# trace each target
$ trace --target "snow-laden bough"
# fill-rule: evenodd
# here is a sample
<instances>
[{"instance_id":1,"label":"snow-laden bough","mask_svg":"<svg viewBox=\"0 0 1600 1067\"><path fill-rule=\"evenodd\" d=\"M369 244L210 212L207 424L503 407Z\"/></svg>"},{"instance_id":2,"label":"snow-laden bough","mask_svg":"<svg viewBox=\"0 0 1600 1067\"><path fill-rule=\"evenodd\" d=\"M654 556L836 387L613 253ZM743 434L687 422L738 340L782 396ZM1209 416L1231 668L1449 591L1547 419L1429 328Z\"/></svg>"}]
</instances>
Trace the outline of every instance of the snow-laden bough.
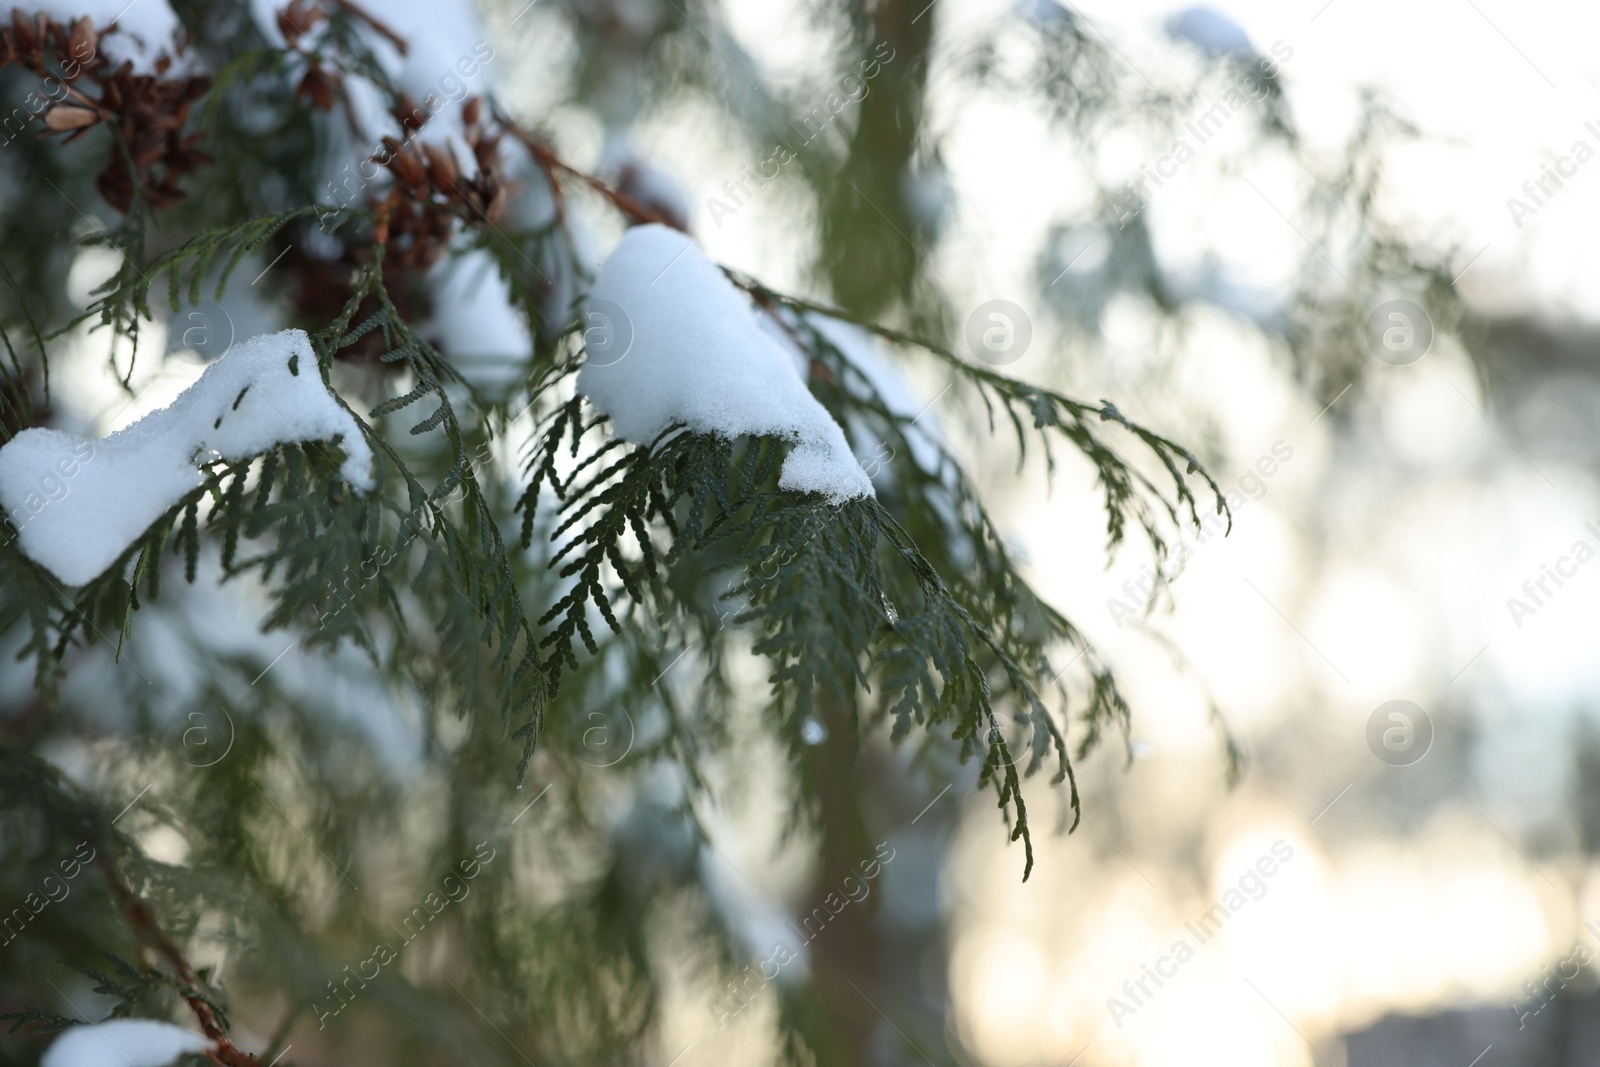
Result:
<instances>
[{"instance_id":1,"label":"snow-laden bough","mask_svg":"<svg viewBox=\"0 0 1600 1067\"><path fill-rule=\"evenodd\" d=\"M346 452L339 472L353 487L364 491L373 488L372 452L356 420L325 386L308 336L301 330L288 330L247 340L228 351L169 405L100 440L49 428L28 428L0 449L0 503L14 526L23 552L68 585L83 585L108 569L157 519L205 481L199 466L216 461L242 462L282 444L331 440Z\"/></svg>"},{"instance_id":2,"label":"snow-laden bough","mask_svg":"<svg viewBox=\"0 0 1600 1067\"><path fill-rule=\"evenodd\" d=\"M577 389L610 418L613 431L624 440L647 445L676 422L694 432L732 438L748 435L774 436L794 441L780 474L780 489L821 494L832 503L874 495L872 483L854 456L838 423L808 390L789 354L761 327L750 303L685 234L655 223L629 230L606 259L585 302L583 323L588 353L577 379Z\"/></svg>"},{"instance_id":3,"label":"snow-laden bough","mask_svg":"<svg viewBox=\"0 0 1600 1067\"><path fill-rule=\"evenodd\" d=\"M185 1054L204 1052L212 1047L212 1043L200 1034L163 1021L143 1019L114 1019L95 1024L88 1024L67 1028L55 1039L40 1060L40 1067L166 1067Z\"/></svg>"}]
</instances>

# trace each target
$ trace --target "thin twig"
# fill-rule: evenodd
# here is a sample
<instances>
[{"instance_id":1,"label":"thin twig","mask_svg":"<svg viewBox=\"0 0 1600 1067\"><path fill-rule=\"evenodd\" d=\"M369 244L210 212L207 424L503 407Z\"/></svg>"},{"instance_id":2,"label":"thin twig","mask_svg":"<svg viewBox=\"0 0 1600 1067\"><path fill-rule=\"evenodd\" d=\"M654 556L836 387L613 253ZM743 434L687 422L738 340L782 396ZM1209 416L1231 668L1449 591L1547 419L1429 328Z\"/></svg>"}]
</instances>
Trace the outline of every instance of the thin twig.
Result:
<instances>
[{"instance_id":1,"label":"thin twig","mask_svg":"<svg viewBox=\"0 0 1600 1067\"><path fill-rule=\"evenodd\" d=\"M642 222L654 222L677 229L682 228L658 212L625 193L616 189L603 180L563 161L551 147L518 125L496 109L495 117L515 139L523 145L552 179L552 186L557 185L553 172L559 171L579 180L604 196L625 213Z\"/></svg>"},{"instance_id":2,"label":"thin twig","mask_svg":"<svg viewBox=\"0 0 1600 1067\"><path fill-rule=\"evenodd\" d=\"M202 1032L217 1046L210 1055L228 1067L259 1067L259 1059L236 1048L221 1026L212 1007L199 993L201 984L193 968L181 951L164 933L150 907L133 892L116 871L109 847L97 849L96 860L119 907L133 929L142 947L146 942L173 967L179 982L185 987L181 994L195 1015Z\"/></svg>"}]
</instances>

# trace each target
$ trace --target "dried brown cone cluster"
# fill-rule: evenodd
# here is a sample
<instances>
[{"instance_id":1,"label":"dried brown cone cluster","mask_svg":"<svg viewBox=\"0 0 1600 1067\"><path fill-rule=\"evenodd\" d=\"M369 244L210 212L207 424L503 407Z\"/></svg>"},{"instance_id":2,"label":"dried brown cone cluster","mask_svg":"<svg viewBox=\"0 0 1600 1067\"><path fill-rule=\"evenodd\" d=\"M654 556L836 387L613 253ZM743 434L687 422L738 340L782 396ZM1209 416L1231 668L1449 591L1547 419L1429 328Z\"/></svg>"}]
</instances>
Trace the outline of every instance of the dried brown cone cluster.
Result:
<instances>
[{"instance_id":1,"label":"dried brown cone cluster","mask_svg":"<svg viewBox=\"0 0 1600 1067\"><path fill-rule=\"evenodd\" d=\"M482 104L476 96L462 101L463 139L476 167L463 168L452 147L422 143L416 135L445 102L434 98L419 102L401 93L393 113L403 132L403 139L387 135L370 161L388 170L395 181L371 203L378 219L373 241L385 247L387 263L402 270L427 269L446 252L457 221L494 223L503 211L508 192L499 161L500 133L484 126ZM317 110L328 111L345 95L340 74L324 65L325 51L310 40L312 31L329 20L332 8L360 22L391 42L403 56L409 49L406 41L353 0L293 0L278 11L278 27L290 48L300 53L308 64L295 93Z\"/></svg>"},{"instance_id":2,"label":"dried brown cone cluster","mask_svg":"<svg viewBox=\"0 0 1600 1067\"><path fill-rule=\"evenodd\" d=\"M297 279L297 308L306 318L325 320L337 315L349 296L353 269L364 267L381 248L384 259L384 286L405 319L427 315L427 299L420 278L446 254L459 224L497 225L512 190L504 175L499 149L502 130L485 126L483 105L476 97L462 101L462 142L476 168L465 167L452 146L421 142L417 135L431 113L403 95L393 115L405 131L404 142L390 135L368 162L389 171L391 180L370 199L375 224L369 237L346 237L341 258L335 261L319 261L292 251L288 263ZM339 354L342 361L369 362L386 373L399 365L376 363L384 351L383 337L374 332ZM356 312L357 320L378 309L364 303Z\"/></svg>"},{"instance_id":3,"label":"dried brown cone cluster","mask_svg":"<svg viewBox=\"0 0 1600 1067\"><path fill-rule=\"evenodd\" d=\"M430 114L408 97L403 97L396 117L407 131L405 144L385 136L383 149L373 160L389 170L395 180L377 205L378 221L373 239L386 248L387 261L405 270L428 269L446 253L456 223L497 225L511 191L501 171L499 148L502 133L484 126L481 102L476 96L463 102L463 138L476 166L470 176L460 167L451 148L421 143L415 135Z\"/></svg>"},{"instance_id":4,"label":"dried brown cone cluster","mask_svg":"<svg viewBox=\"0 0 1600 1067\"><path fill-rule=\"evenodd\" d=\"M158 57L153 74L135 73L131 60L115 65L100 50L101 35L116 32L115 25L99 30L86 17L66 26L42 14L29 16L13 8L10 26L0 30L0 68L15 63L45 79L44 94L49 103L35 112L44 126L41 136L59 133L71 142L101 124L111 124L118 132L127 154L116 149L97 179L97 188L108 203L122 213L128 213L136 195L155 210L185 198L180 183L185 175L212 161L198 146L202 132L185 133L190 106L211 87L206 76L168 76L174 62L168 54Z\"/></svg>"},{"instance_id":5,"label":"dried brown cone cluster","mask_svg":"<svg viewBox=\"0 0 1600 1067\"><path fill-rule=\"evenodd\" d=\"M336 95L343 96L343 87L337 75L324 68L320 50L305 38L313 29L327 19L327 13L316 0L293 0L277 11L277 26L288 47L302 56L306 62L306 71L296 89L295 99L309 101L316 110L327 112L333 107Z\"/></svg>"},{"instance_id":6,"label":"dried brown cone cluster","mask_svg":"<svg viewBox=\"0 0 1600 1067\"><path fill-rule=\"evenodd\" d=\"M315 109L325 112L331 110L337 96L346 100L344 86L337 72L337 66L317 43L309 39L311 32L329 19L328 4L320 0L292 0L277 10L277 26L288 47L300 55L306 62L306 70L296 90L296 100L308 100ZM408 52L407 42L377 18L350 0L330 0L333 6L346 15L358 20L391 42L403 56ZM335 68L332 72L324 64L324 60Z\"/></svg>"},{"instance_id":7,"label":"dried brown cone cluster","mask_svg":"<svg viewBox=\"0 0 1600 1067\"><path fill-rule=\"evenodd\" d=\"M508 195L499 155L500 132L485 127L483 104L475 97L461 101L462 144L425 143L416 135L448 102L435 98L419 102L401 93L392 113L402 132L385 137L367 164L388 170L392 180L369 197L375 225L369 238L346 237L341 259L329 263L296 254L288 261L299 279L297 307L309 317L332 317L349 296L350 269L363 267L380 248L385 258L385 287L398 308L421 312L419 276L445 256L459 223L493 223L503 212ZM296 89L296 98L325 113L340 104L351 110L341 69L328 53L338 51L335 41L315 40L317 30L337 14L358 21L393 44L403 56L409 49L406 41L353 0L293 0L278 10L278 27L289 47L301 56L307 65ZM383 354L375 334L341 353L341 359L362 361ZM377 172L361 166L363 189ZM456 154L463 147L472 157L466 163Z\"/></svg>"}]
</instances>

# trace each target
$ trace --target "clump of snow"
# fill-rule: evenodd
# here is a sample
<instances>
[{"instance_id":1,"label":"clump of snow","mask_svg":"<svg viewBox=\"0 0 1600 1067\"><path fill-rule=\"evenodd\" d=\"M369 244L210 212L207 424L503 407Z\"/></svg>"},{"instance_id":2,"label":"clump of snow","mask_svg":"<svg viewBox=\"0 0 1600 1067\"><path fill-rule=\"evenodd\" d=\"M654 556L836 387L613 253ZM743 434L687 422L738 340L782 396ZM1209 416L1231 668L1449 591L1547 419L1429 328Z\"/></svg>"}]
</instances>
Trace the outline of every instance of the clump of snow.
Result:
<instances>
[{"instance_id":1,"label":"clump of snow","mask_svg":"<svg viewBox=\"0 0 1600 1067\"><path fill-rule=\"evenodd\" d=\"M732 438L745 435L780 436L795 441L780 474L780 489L821 494L834 503L874 494L870 480L852 454L841 428L806 388L789 354L759 326L751 305L687 235L653 223L628 230L602 266L584 305L586 337L600 329L609 332L603 358L592 348L578 376L577 389L610 418L614 432L624 440L647 445L677 421L695 432Z\"/></svg>"},{"instance_id":2,"label":"clump of snow","mask_svg":"<svg viewBox=\"0 0 1600 1067\"><path fill-rule=\"evenodd\" d=\"M25 430L0 449L0 501L18 532L22 551L69 586L86 583L107 569L154 521L204 480L198 466L216 460L243 461L283 443L332 440L347 452L340 473L354 488L372 489L372 453L358 423L324 386L310 341L304 331L292 330L251 338L226 353L170 404L100 441L45 427Z\"/></svg>"},{"instance_id":3,"label":"clump of snow","mask_svg":"<svg viewBox=\"0 0 1600 1067\"><path fill-rule=\"evenodd\" d=\"M1059 24L1071 24L1075 17L1057 0L1016 0L1016 11L1020 17L1041 27L1049 27Z\"/></svg>"},{"instance_id":4,"label":"clump of snow","mask_svg":"<svg viewBox=\"0 0 1600 1067\"><path fill-rule=\"evenodd\" d=\"M931 404L920 397L874 335L856 324L812 311L802 317L786 309L758 316L759 325L790 357L801 380L810 378L812 355L804 346L805 327L810 326L859 376L845 374L840 381L846 392L863 401L875 397L889 414L910 421L903 429L914 462L931 475L938 473L947 441ZM892 451L863 420L852 412L845 429L860 464L876 482L894 460Z\"/></svg>"},{"instance_id":5,"label":"clump of snow","mask_svg":"<svg viewBox=\"0 0 1600 1067\"><path fill-rule=\"evenodd\" d=\"M1165 25L1167 34L1174 40L1188 42L1213 59L1233 57L1247 59L1256 53L1247 33L1231 18L1213 9L1205 7L1192 7L1170 16Z\"/></svg>"},{"instance_id":6,"label":"clump of snow","mask_svg":"<svg viewBox=\"0 0 1600 1067\"><path fill-rule=\"evenodd\" d=\"M143 1019L112 1019L101 1023L76 1026L65 1030L54 1040L41 1059L39 1067L166 1067L183 1054L205 1052L212 1043L202 1035L163 1021Z\"/></svg>"},{"instance_id":7,"label":"clump of snow","mask_svg":"<svg viewBox=\"0 0 1600 1067\"><path fill-rule=\"evenodd\" d=\"M767 314L757 316L758 324L763 331L773 338L790 359L797 375L803 381L808 380L810 374L811 354L802 347L797 332L796 317L785 309L777 315Z\"/></svg>"},{"instance_id":8,"label":"clump of snow","mask_svg":"<svg viewBox=\"0 0 1600 1067\"><path fill-rule=\"evenodd\" d=\"M156 59L163 54L176 58L176 41L181 31L181 23L165 0L142 0L136 4L121 0L18 0L17 6L25 13L43 13L57 23L69 25L81 17L87 17L98 30L105 31L114 21L117 31L100 36L99 47L115 65L130 60L136 73L154 74Z\"/></svg>"}]
</instances>

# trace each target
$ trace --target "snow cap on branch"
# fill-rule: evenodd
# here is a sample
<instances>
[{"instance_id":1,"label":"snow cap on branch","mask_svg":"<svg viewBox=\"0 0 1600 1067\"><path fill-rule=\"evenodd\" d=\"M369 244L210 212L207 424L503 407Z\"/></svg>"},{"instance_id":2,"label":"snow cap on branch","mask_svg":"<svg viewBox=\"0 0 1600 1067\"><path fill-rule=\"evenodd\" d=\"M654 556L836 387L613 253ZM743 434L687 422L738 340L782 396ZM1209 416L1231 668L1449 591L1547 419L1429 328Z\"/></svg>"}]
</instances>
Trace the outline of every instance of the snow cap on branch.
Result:
<instances>
[{"instance_id":1,"label":"snow cap on branch","mask_svg":"<svg viewBox=\"0 0 1600 1067\"><path fill-rule=\"evenodd\" d=\"M1246 32L1232 18L1206 6L1188 8L1169 17L1165 23L1166 32L1173 40L1192 44L1210 59L1235 58L1248 60L1255 55L1255 50Z\"/></svg>"},{"instance_id":2,"label":"snow cap on branch","mask_svg":"<svg viewBox=\"0 0 1600 1067\"><path fill-rule=\"evenodd\" d=\"M21 550L67 585L81 585L100 575L167 510L205 481L198 465L221 460L241 462L284 443L332 440L345 449L342 477L359 490L373 488L372 454L358 423L324 385L308 336L298 329L254 337L225 353L169 405L100 441L45 427L25 430L0 449L0 504L18 531Z\"/></svg>"},{"instance_id":3,"label":"snow cap on branch","mask_svg":"<svg viewBox=\"0 0 1600 1067\"><path fill-rule=\"evenodd\" d=\"M167 1022L147 1019L113 1019L96 1024L89 1024L68 1028L54 1040L41 1059L40 1067L166 1067L183 1054L205 1052L212 1044L202 1035Z\"/></svg>"},{"instance_id":4,"label":"snow cap on branch","mask_svg":"<svg viewBox=\"0 0 1600 1067\"><path fill-rule=\"evenodd\" d=\"M820 493L834 503L874 495L870 479L853 456L840 426L806 388L789 355L761 328L749 302L685 234L654 223L629 230L603 264L583 308L587 358L577 378L578 390L610 418L615 434L628 441L647 445L677 421L693 432L733 438L745 435L780 436L796 442L784 463L778 486L788 491Z\"/></svg>"}]
</instances>

